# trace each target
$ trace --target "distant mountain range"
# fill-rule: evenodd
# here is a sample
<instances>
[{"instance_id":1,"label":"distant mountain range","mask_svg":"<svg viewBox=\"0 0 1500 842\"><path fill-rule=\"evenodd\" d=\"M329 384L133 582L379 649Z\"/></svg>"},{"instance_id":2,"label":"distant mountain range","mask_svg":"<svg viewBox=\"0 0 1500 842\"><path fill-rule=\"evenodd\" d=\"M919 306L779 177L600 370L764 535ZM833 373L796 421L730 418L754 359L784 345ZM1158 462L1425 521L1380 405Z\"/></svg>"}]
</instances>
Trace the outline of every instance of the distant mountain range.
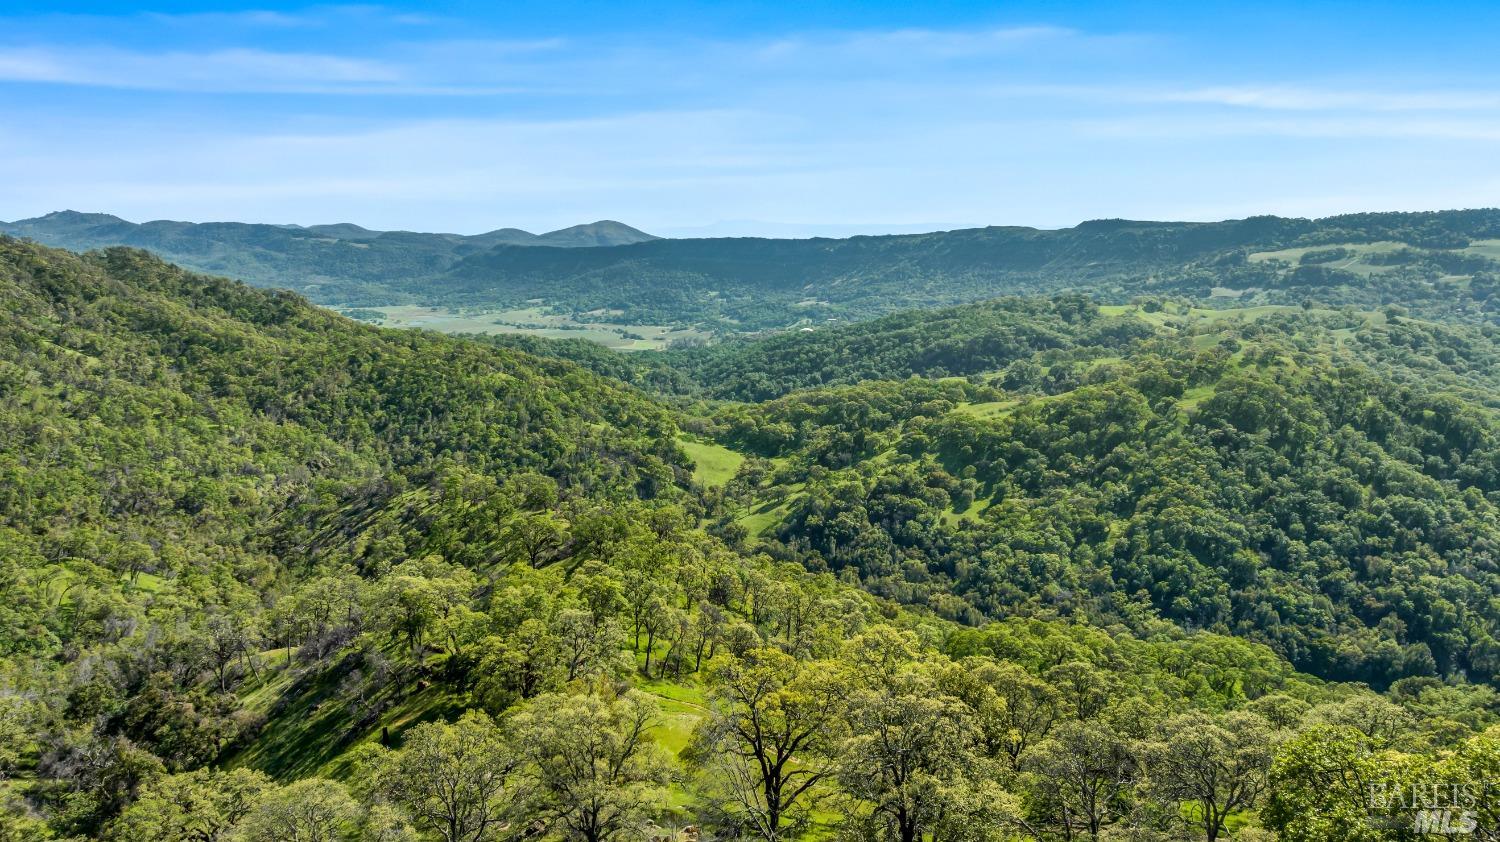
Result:
<instances>
[{"instance_id":1,"label":"distant mountain range","mask_svg":"<svg viewBox=\"0 0 1500 842\"><path fill-rule=\"evenodd\" d=\"M473 236L368 230L355 225L280 226L237 223L127 222L111 215L62 212L0 226L0 232L78 251L117 245L141 247L190 268L299 292L319 303L344 306L412 304L483 309L533 306L538 301L557 311L636 324L705 325L733 332L805 323L860 319L907 308L937 306L1019 293L1081 290L1107 300L1125 300L1147 292L1207 297L1225 289L1245 303L1269 289L1275 301L1306 296L1310 288L1340 287L1339 300L1367 303L1386 295L1364 281L1373 275L1412 286L1400 295L1407 299L1432 287L1431 277L1463 278L1493 270L1491 246L1469 249L1471 241L1500 241L1500 209L1435 212L1354 214L1315 220L1266 216L1212 223L1098 220L1063 229L992 227L919 234L800 239L727 238L661 239L616 222L600 222L537 235L511 228ZM1346 259L1313 264L1249 259L1254 254L1276 250L1381 243L1408 251L1376 266Z\"/></svg>"},{"instance_id":2,"label":"distant mountain range","mask_svg":"<svg viewBox=\"0 0 1500 842\"><path fill-rule=\"evenodd\" d=\"M149 250L188 268L228 276L257 285L294 289L321 303L392 304L426 300L418 291L466 258L498 248L535 247L563 250L643 243L660 239L622 223L605 220L538 234L510 227L476 235L371 230L349 223L304 226L226 222L196 223L161 220L136 224L109 214L68 211L8 223L0 222L0 233L31 239L43 244L79 251L122 245Z\"/></svg>"},{"instance_id":3,"label":"distant mountain range","mask_svg":"<svg viewBox=\"0 0 1500 842\"><path fill-rule=\"evenodd\" d=\"M500 245L549 246L564 248L614 246L661 239L617 221L603 220L538 234L515 228L504 228L475 235L372 230L349 222L306 226L224 222L220 223L194 223L160 220L135 224L114 215L65 210L10 223L0 222L0 231L35 239L68 237L100 244L126 244L150 248L152 243L174 242L200 234L207 238L223 238L227 232L240 231L274 237L277 231L299 239L312 236L358 242L388 237L432 237L443 241L489 247Z\"/></svg>"}]
</instances>

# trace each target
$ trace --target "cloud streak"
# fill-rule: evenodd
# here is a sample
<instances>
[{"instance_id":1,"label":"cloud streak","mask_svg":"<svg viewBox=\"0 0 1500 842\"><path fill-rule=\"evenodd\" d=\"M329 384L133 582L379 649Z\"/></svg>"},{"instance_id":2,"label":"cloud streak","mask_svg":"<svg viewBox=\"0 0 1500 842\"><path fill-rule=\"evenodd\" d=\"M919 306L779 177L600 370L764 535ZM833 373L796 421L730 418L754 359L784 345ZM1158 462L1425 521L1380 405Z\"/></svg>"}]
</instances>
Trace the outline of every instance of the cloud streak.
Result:
<instances>
[{"instance_id":1,"label":"cloud streak","mask_svg":"<svg viewBox=\"0 0 1500 842\"><path fill-rule=\"evenodd\" d=\"M1500 89L1456 89L1404 90L1395 86L1360 89L1289 85L1248 84L1187 88L1152 85L1006 85L988 88L987 93L1000 97L1068 100L1093 104L1215 106L1247 111L1331 112L1500 112Z\"/></svg>"},{"instance_id":2,"label":"cloud streak","mask_svg":"<svg viewBox=\"0 0 1500 842\"><path fill-rule=\"evenodd\" d=\"M522 89L580 94L627 86L637 95L648 84L674 90L692 84L722 92L759 78L763 84L790 77L805 81L823 73L832 81L879 77L887 68L902 67L921 73L943 72L946 65L1053 56L1110 45L1111 50L1136 41L1136 36L1096 36L1063 27L1038 25L968 31L921 29L829 31L770 38L636 41L548 38L519 39L465 38L401 39L370 45L361 53L272 50L254 46L213 50L168 49L159 51L50 43L0 46L0 81L166 91L350 94L382 93L443 95L512 93ZM231 15L260 25L290 29L325 24L323 16L247 11ZM164 17L171 27L206 24L215 14Z\"/></svg>"},{"instance_id":3,"label":"cloud streak","mask_svg":"<svg viewBox=\"0 0 1500 842\"><path fill-rule=\"evenodd\" d=\"M1096 136L1141 139L1209 139L1235 137L1344 139L1349 140L1385 139L1412 139L1461 142L1486 142L1500 140L1500 119L1459 120L1409 119L1398 120L1329 116L1286 118L1249 117L1231 118L1210 116L1182 117L1153 116L1076 121L1073 125L1079 130Z\"/></svg>"},{"instance_id":4,"label":"cloud streak","mask_svg":"<svg viewBox=\"0 0 1500 842\"><path fill-rule=\"evenodd\" d=\"M1032 75L1060 60L1088 64L1151 45L1154 37L1146 34L1098 35L1060 26L1034 25L971 31L910 29L807 33L776 38L621 44L605 40L453 38L379 43L363 54L229 47L210 51L168 50L154 52L111 47L40 44L0 47L0 83L28 83L171 92L434 96L486 96L637 97L645 91L753 99L758 91L779 94L785 84L808 85L808 94L879 85L890 98L918 86L918 98L944 100L960 95L1079 102L1107 108L1125 105L1319 113L1500 112L1500 89L1404 89L1396 84L1358 88L1289 83L1241 82L1201 85L994 82L1008 75ZM315 13L247 12L230 14L273 27L321 25L330 13L370 15L366 7L340 7ZM200 23L218 13L167 17Z\"/></svg>"},{"instance_id":5,"label":"cloud streak","mask_svg":"<svg viewBox=\"0 0 1500 842\"><path fill-rule=\"evenodd\" d=\"M200 52L143 53L114 49L63 50L45 47L0 49L0 81L42 83L113 88L176 91L235 92L357 91L369 86L391 86L404 82L403 70L381 61L320 54L274 52L245 48Z\"/></svg>"},{"instance_id":6,"label":"cloud streak","mask_svg":"<svg viewBox=\"0 0 1500 842\"><path fill-rule=\"evenodd\" d=\"M1492 111L1500 109L1500 91L1407 91L1380 89L1357 90L1272 86L1240 85L1161 92L1143 97L1147 101L1218 105L1255 109L1303 111L1361 111L1384 112L1419 111Z\"/></svg>"}]
</instances>

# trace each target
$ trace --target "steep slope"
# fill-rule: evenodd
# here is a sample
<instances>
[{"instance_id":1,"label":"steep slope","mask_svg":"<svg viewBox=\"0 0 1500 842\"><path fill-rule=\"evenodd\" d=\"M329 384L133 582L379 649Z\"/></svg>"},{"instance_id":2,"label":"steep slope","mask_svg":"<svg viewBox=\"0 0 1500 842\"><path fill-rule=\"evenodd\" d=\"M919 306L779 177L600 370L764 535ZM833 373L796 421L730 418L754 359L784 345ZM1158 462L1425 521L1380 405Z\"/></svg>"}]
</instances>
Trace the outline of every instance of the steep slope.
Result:
<instances>
[{"instance_id":1,"label":"steep slope","mask_svg":"<svg viewBox=\"0 0 1500 842\"><path fill-rule=\"evenodd\" d=\"M525 470L552 478L564 496L621 499L669 494L689 476L672 442L673 420L658 406L567 364L425 335L384 332L333 316L297 298L185 272L140 252L115 249L86 258L0 238L0 298L7 314L0 336L0 524L11 542L8 562L39 573L44 560L71 559L91 571L180 576L194 570L264 570L272 553L307 554L303 506L322 496L374 506L450 462L498 480ZM4 625L11 645L49 649L70 642L71 629L54 629L37 637L27 624ZM317 527L338 532L337 520Z\"/></svg>"},{"instance_id":2,"label":"steep slope","mask_svg":"<svg viewBox=\"0 0 1500 842\"><path fill-rule=\"evenodd\" d=\"M36 783L26 797L48 809L66 832L91 834L130 797L137 779L93 780L85 754L115 751L140 774L199 767L252 742L267 712L236 699L226 670L258 672L262 652L294 640L322 657L348 643L346 626L282 626L271 609L316 571L375 578L411 559L436 579L455 564L501 568L515 551L516 510L683 501L690 474L670 414L642 397L569 364L415 333L385 332L340 318L291 295L186 272L143 252L116 248L84 257L0 237L0 495L0 775L22 762ZM17 838L51 838L35 825L16 830L9 783L0 792L0 830ZM278 760L297 768L344 744L336 733ZM292 683L267 693L300 700L308 688ZM334 590L314 584L317 598L337 599Z\"/></svg>"}]
</instances>

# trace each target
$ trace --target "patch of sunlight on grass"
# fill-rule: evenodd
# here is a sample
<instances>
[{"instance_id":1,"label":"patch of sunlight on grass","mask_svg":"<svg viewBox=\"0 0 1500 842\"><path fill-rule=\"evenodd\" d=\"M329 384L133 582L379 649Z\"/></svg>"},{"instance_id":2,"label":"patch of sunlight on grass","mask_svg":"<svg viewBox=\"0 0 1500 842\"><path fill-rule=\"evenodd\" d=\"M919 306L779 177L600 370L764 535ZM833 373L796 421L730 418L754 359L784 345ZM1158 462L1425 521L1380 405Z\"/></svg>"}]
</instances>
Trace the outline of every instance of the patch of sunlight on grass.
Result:
<instances>
[{"instance_id":1,"label":"patch of sunlight on grass","mask_svg":"<svg viewBox=\"0 0 1500 842\"><path fill-rule=\"evenodd\" d=\"M722 486L732 478L745 460L744 455L717 444L683 437L677 441L694 463L694 478L702 485L710 487Z\"/></svg>"}]
</instances>

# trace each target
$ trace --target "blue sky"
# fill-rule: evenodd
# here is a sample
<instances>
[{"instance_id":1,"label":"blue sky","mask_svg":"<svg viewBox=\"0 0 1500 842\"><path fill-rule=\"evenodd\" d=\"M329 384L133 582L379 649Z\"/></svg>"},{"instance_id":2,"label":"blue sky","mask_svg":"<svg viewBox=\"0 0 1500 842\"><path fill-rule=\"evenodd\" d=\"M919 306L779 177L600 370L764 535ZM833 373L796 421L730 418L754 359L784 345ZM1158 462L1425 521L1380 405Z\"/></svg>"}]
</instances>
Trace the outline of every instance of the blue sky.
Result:
<instances>
[{"instance_id":1,"label":"blue sky","mask_svg":"<svg viewBox=\"0 0 1500 842\"><path fill-rule=\"evenodd\" d=\"M63 208L112 212L128 218L318 223L348 220L372 227L475 232L506 226L542 230L608 217L662 234L840 234L999 224L1057 227L1092 218L1219 219L1262 213L1315 216L1351 211L1500 205L1500 66L1493 60L1498 4L928 3L429 3L409 6L180 3L79 3L6 0L0 16L0 218L13 219Z\"/></svg>"}]
</instances>

